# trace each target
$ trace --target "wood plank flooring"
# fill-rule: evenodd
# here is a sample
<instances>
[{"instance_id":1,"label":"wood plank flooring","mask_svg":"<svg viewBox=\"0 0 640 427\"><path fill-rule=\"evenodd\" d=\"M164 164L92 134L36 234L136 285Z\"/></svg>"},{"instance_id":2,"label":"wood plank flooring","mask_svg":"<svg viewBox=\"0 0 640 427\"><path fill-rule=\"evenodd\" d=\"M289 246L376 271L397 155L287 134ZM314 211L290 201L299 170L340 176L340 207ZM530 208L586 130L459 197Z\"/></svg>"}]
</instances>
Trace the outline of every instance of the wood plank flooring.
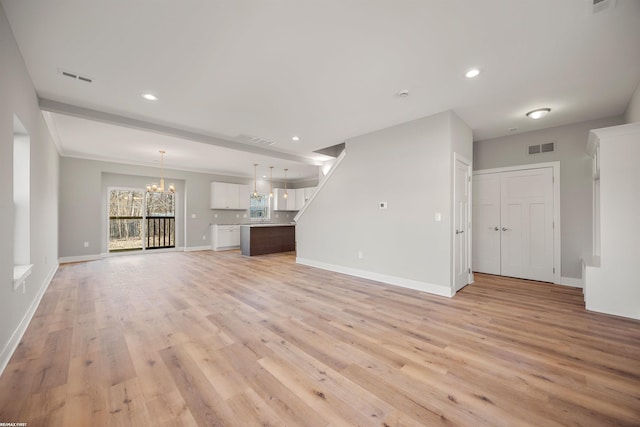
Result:
<instances>
[{"instance_id":1,"label":"wood plank flooring","mask_svg":"<svg viewBox=\"0 0 640 427\"><path fill-rule=\"evenodd\" d=\"M298 265L292 253L243 258L238 251L222 252L205 251L115 257L93 262L61 265L20 345L0 379L0 422L25 422L29 426L521 426L640 426L640 322L585 311L581 289L482 275L453 298L445 298Z\"/></svg>"}]
</instances>

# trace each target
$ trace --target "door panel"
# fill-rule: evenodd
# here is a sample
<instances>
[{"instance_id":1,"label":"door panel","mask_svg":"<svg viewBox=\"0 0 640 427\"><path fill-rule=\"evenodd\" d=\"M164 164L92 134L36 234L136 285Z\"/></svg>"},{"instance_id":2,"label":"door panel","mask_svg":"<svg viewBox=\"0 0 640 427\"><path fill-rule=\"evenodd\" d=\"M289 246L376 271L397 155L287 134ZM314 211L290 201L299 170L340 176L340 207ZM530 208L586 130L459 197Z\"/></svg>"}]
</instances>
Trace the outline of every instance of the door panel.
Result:
<instances>
[{"instance_id":1,"label":"door panel","mask_svg":"<svg viewBox=\"0 0 640 427\"><path fill-rule=\"evenodd\" d=\"M457 159L455 163L454 192L454 226L455 230L454 241L454 282L456 291L468 284L470 275L469 270L470 266L469 253L469 211L470 193L469 188L470 168L469 164Z\"/></svg>"},{"instance_id":2,"label":"door panel","mask_svg":"<svg viewBox=\"0 0 640 427\"><path fill-rule=\"evenodd\" d=\"M501 275L544 281L553 281L554 276L553 271L553 173L551 168L545 168L501 173Z\"/></svg>"},{"instance_id":3,"label":"door panel","mask_svg":"<svg viewBox=\"0 0 640 427\"><path fill-rule=\"evenodd\" d=\"M474 175L473 184L473 214L472 265L474 271L491 274L500 274L500 183L498 174Z\"/></svg>"}]
</instances>

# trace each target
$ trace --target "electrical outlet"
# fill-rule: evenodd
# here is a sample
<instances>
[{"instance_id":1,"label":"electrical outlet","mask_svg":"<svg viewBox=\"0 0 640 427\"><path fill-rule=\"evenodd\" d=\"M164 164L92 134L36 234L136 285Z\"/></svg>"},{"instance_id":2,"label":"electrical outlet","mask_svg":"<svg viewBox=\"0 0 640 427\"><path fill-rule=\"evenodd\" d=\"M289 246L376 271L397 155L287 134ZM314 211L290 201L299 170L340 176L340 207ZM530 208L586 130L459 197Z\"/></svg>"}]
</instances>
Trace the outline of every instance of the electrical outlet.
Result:
<instances>
[{"instance_id":1,"label":"electrical outlet","mask_svg":"<svg viewBox=\"0 0 640 427\"><path fill-rule=\"evenodd\" d=\"M358 257L359 259L363 259L363 253L362 251L358 251Z\"/></svg>"},{"instance_id":2,"label":"electrical outlet","mask_svg":"<svg viewBox=\"0 0 640 427\"><path fill-rule=\"evenodd\" d=\"M206 235L202 235L202 239L203 241L206 240Z\"/></svg>"},{"instance_id":3,"label":"electrical outlet","mask_svg":"<svg viewBox=\"0 0 640 427\"><path fill-rule=\"evenodd\" d=\"M442 216L440 212L436 212L435 215L435 221L439 221L438 222L442 220Z\"/></svg>"},{"instance_id":4,"label":"electrical outlet","mask_svg":"<svg viewBox=\"0 0 640 427\"><path fill-rule=\"evenodd\" d=\"M214 214L214 218L218 218L218 214L216 214L218 213Z\"/></svg>"},{"instance_id":5,"label":"electrical outlet","mask_svg":"<svg viewBox=\"0 0 640 427\"><path fill-rule=\"evenodd\" d=\"M192 216L191 217L192 219L196 219L197 217L198 216L194 213L190 215Z\"/></svg>"},{"instance_id":6,"label":"electrical outlet","mask_svg":"<svg viewBox=\"0 0 640 427\"><path fill-rule=\"evenodd\" d=\"M84 242L84 247L87 248L89 247L89 242L87 241Z\"/></svg>"}]
</instances>

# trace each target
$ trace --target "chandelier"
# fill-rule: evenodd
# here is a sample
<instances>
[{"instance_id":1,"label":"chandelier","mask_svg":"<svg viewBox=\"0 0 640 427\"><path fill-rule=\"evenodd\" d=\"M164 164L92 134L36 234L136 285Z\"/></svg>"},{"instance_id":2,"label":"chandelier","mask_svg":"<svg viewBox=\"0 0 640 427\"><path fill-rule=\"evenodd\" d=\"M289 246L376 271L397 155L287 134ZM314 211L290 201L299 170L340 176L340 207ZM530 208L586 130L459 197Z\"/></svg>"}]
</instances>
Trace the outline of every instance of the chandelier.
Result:
<instances>
[{"instance_id":1,"label":"chandelier","mask_svg":"<svg viewBox=\"0 0 640 427\"><path fill-rule=\"evenodd\" d=\"M160 164L160 183L158 186L156 183L148 184L146 188L147 192L156 193L163 193L167 192L172 194L175 193L175 187L173 183L169 185L168 189L165 189L164 183L163 170L163 159L166 152L165 150L159 150L161 155Z\"/></svg>"}]
</instances>

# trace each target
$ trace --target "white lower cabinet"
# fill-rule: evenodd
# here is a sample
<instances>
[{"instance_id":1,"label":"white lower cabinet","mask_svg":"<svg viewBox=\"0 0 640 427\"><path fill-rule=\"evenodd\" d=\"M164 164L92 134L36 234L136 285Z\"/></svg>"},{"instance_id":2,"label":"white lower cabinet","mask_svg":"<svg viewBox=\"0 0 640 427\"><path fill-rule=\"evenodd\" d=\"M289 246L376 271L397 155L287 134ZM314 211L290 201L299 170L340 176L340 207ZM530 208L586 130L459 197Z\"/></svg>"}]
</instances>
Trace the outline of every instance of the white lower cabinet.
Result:
<instances>
[{"instance_id":1,"label":"white lower cabinet","mask_svg":"<svg viewBox=\"0 0 640 427\"><path fill-rule=\"evenodd\" d=\"M212 226L212 249L216 251L225 250L236 249L240 247L240 225L220 225L216 224Z\"/></svg>"}]
</instances>

